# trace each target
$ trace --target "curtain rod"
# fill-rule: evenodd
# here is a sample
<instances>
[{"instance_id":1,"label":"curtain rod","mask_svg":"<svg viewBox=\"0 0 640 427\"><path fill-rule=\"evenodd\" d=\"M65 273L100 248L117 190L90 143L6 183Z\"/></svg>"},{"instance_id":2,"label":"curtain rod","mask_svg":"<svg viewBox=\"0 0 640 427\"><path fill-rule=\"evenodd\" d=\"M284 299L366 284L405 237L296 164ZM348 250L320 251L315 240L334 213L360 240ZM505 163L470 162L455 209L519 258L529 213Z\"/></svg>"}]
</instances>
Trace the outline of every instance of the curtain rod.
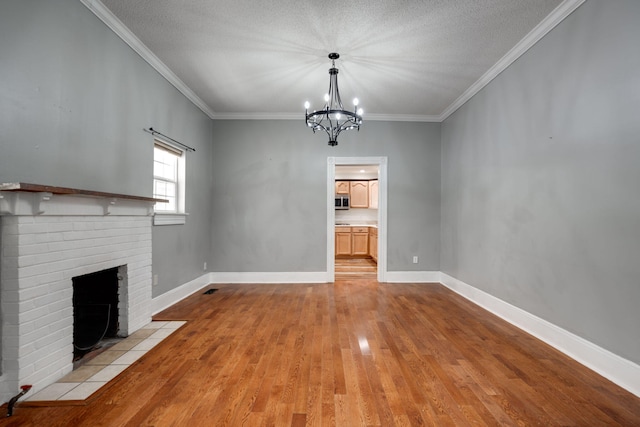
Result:
<instances>
[{"instance_id":1,"label":"curtain rod","mask_svg":"<svg viewBox=\"0 0 640 427\"><path fill-rule=\"evenodd\" d=\"M172 142L177 144L183 147L189 151L191 151L196 152L195 148L193 148L182 143L155 130L151 127L148 129L143 129L144 131L153 135L159 135L171 141Z\"/></svg>"}]
</instances>

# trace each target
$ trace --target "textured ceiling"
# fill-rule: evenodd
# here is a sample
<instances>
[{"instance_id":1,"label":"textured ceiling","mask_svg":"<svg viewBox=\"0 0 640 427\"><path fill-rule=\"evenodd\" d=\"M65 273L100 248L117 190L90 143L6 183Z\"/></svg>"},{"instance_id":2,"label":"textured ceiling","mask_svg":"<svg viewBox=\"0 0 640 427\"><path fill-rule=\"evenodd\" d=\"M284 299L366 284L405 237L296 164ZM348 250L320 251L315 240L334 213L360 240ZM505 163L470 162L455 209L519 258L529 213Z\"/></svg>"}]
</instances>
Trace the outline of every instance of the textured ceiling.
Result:
<instances>
[{"instance_id":1,"label":"textured ceiling","mask_svg":"<svg viewBox=\"0 0 640 427\"><path fill-rule=\"evenodd\" d=\"M133 33L189 88L203 101L214 117L302 116L304 100L310 100L313 109L322 107L322 96L328 89L329 52L338 52L339 86L345 108L351 108L351 98L358 96L367 116L406 118L417 120L441 117L451 105L560 4L562 0L404 0L384 1L358 0L341 1L277 0L102 0L103 4Z\"/></svg>"}]
</instances>

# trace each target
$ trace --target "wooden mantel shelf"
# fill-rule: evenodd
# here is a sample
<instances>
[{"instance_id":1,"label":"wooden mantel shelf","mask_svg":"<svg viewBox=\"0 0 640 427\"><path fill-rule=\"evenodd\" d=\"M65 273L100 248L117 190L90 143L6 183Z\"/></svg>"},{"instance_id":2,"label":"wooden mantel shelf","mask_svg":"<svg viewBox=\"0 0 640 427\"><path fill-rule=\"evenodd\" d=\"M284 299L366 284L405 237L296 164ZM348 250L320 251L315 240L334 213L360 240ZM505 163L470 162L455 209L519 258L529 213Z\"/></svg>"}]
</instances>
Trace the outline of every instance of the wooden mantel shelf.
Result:
<instances>
[{"instance_id":1,"label":"wooden mantel shelf","mask_svg":"<svg viewBox=\"0 0 640 427\"><path fill-rule=\"evenodd\" d=\"M37 193L48 193L60 195L71 195L88 196L100 198L135 200L149 202L167 202L167 200L138 196L101 192L70 188L24 183L0 183L0 191L17 191Z\"/></svg>"}]
</instances>

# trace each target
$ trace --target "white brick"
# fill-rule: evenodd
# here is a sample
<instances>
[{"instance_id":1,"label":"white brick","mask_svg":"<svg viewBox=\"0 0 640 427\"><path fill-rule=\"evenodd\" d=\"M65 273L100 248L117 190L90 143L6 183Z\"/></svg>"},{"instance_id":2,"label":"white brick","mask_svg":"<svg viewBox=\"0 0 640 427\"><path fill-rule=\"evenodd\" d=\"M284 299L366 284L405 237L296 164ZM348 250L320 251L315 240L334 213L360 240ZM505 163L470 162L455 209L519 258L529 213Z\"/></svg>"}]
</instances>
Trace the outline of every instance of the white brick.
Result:
<instances>
[{"instance_id":1,"label":"white brick","mask_svg":"<svg viewBox=\"0 0 640 427\"><path fill-rule=\"evenodd\" d=\"M69 317L65 317L60 320L51 323L46 326L49 332L63 331L63 339L66 338L68 339L69 343L72 343L73 339L69 337L73 332L73 319L70 315Z\"/></svg>"},{"instance_id":2,"label":"white brick","mask_svg":"<svg viewBox=\"0 0 640 427\"><path fill-rule=\"evenodd\" d=\"M3 256L1 264L0 271L3 280L10 279L18 279L18 267L19 263L18 262L19 256L12 257L14 256Z\"/></svg>"},{"instance_id":3,"label":"white brick","mask_svg":"<svg viewBox=\"0 0 640 427\"><path fill-rule=\"evenodd\" d=\"M2 228L3 238L16 238L19 234L19 227L17 221L12 221L13 217L2 217Z\"/></svg>"},{"instance_id":4,"label":"white brick","mask_svg":"<svg viewBox=\"0 0 640 427\"><path fill-rule=\"evenodd\" d=\"M73 309L71 301L72 295L71 292L67 299L62 299L58 298L53 302L47 306L50 313L54 313L61 312L64 317L73 317Z\"/></svg>"},{"instance_id":5,"label":"white brick","mask_svg":"<svg viewBox=\"0 0 640 427\"><path fill-rule=\"evenodd\" d=\"M15 293L17 296L18 288L20 283L21 282L17 279L17 273L15 278L11 278L4 276L2 278L2 295L5 295L5 292L9 297L9 293ZM16 299L11 301L18 301L17 297Z\"/></svg>"},{"instance_id":6,"label":"white brick","mask_svg":"<svg viewBox=\"0 0 640 427\"><path fill-rule=\"evenodd\" d=\"M40 217L1 217L0 223L2 250L2 309L6 319L2 326L5 354L19 356L19 361L13 357L3 361L5 368L12 366L19 370L20 379L27 378L34 384L46 383L71 370L72 342L73 338L72 277L124 265L125 283L128 288L121 291L121 307L127 318L122 318L123 327L133 330L139 329L150 321L151 287L151 252L152 238L151 217L101 216L44 216Z\"/></svg>"},{"instance_id":7,"label":"white brick","mask_svg":"<svg viewBox=\"0 0 640 427\"><path fill-rule=\"evenodd\" d=\"M50 347L55 343L62 340L64 331L49 331L46 335L39 339L35 341L35 348L38 350L46 349Z\"/></svg>"},{"instance_id":8,"label":"white brick","mask_svg":"<svg viewBox=\"0 0 640 427\"><path fill-rule=\"evenodd\" d=\"M36 348L35 343L31 342L33 343L27 343L27 344L20 347L20 352L27 354L33 354L36 352Z\"/></svg>"},{"instance_id":9,"label":"white brick","mask_svg":"<svg viewBox=\"0 0 640 427\"><path fill-rule=\"evenodd\" d=\"M37 287L43 285L49 285L60 281L64 278L61 272L52 272L45 274L27 277L21 278L20 282L24 289L27 289L33 287Z\"/></svg>"},{"instance_id":10,"label":"white brick","mask_svg":"<svg viewBox=\"0 0 640 427\"><path fill-rule=\"evenodd\" d=\"M10 302L5 300L3 293L2 309L5 323L11 318L17 318L20 312L20 306L19 302Z\"/></svg>"},{"instance_id":11,"label":"white brick","mask_svg":"<svg viewBox=\"0 0 640 427\"><path fill-rule=\"evenodd\" d=\"M64 321L67 317L64 312L60 311L50 313L40 318L34 320L34 324L36 329L46 329L50 334L52 330L50 327L51 324L55 324L59 322Z\"/></svg>"},{"instance_id":12,"label":"white brick","mask_svg":"<svg viewBox=\"0 0 640 427\"><path fill-rule=\"evenodd\" d=\"M47 265L43 264L27 266L20 269L20 277L23 278L39 276L56 272L64 271L65 263L63 262L55 262ZM19 287L24 288L23 284L21 282Z\"/></svg>"},{"instance_id":13,"label":"white brick","mask_svg":"<svg viewBox=\"0 0 640 427\"><path fill-rule=\"evenodd\" d=\"M83 221L79 220L73 222L72 225L74 231L83 231L94 230L95 228L95 223L87 221Z\"/></svg>"},{"instance_id":14,"label":"white brick","mask_svg":"<svg viewBox=\"0 0 640 427\"><path fill-rule=\"evenodd\" d=\"M14 372L18 370L19 368L19 364L17 360L6 360L2 362L4 363L3 364L6 372Z\"/></svg>"},{"instance_id":15,"label":"white brick","mask_svg":"<svg viewBox=\"0 0 640 427\"><path fill-rule=\"evenodd\" d=\"M34 366L37 361L40 357L39 353L34 350L32 345L27 346L19 348L20 366L21 376L28 375L34 371Z\"/></svg>"},{"instance_id":16,"label":"white brick","mask_svg":"<svg viewBox=\"0 0 640 427\"><path fill-rule=\"evenodd\" d=\"M44 357L36 362L34 367L37 372L42 370L45 374L61 369L70 363L72 363L71 358L66 359L68 360L64 360L60 357L66 354L62 353L64 352L56 351L48 354Z\"/></svg>"},{"instance_id":17,"label":"white brick","mask_svg":"<svg viewBox=\"0 0 640 427\"><path fill-rule=\"evenodd\" d=\"M19 336L18 338L19 331L19 327L16 325L8 325L4 324L3 327L3 346L4 350L12 348L17 349L19 346Z\"/></svg>"},{"instance_id":18,"label":"white brick","mask_svg":"<svg viewBox=\"0 0 640 427\"><path fill-rule=\"evenodd\" d=\"M60 223L47 223L38 222L34 223L23 223L18 225L18 230L20 234L27 234L50 233L58 233L67 231L72 229L72 226L70 224Z\"/></svg>"},{"instance_id":19,"label":"white brick","mask_svg":"<svg viewBox=\"0 0 640 427\"><path fill-rule=\"evenodd\" d=\"M7 242L5 242L2 247L1 253L3 257L15 257L19 256L19 248L17 244L13 244L13 245Z\"/></svg>"},{"instance_id":20,"label":"white brick","mask_svg":"<svg viewBox=\"0 0 640 427\"><path fill-rule=\"evenodd\" d=\"M45 250L35 255L28 254L26 255L21 253L20 257L18 259L18 264L19 268L24 267L34 266L41 265L48 265L48 264L60 261L63 259L62 253L58 252L52 252Z\"/></svg>"},{"instance_id":21,"label":"white brick","mask_svg":"<svg viewBox=\"0 0 640 427\"><path fill-rule=\"evenodd\" d=\"M20 322L27 322L46 316L48 313L48 309L45 307L47 306L39 307L35 305L34 301L25 301L20 304L20 310L27 310L20 313Z\"/></svg>"},{"instance_id":22,"label":"white brick","mask_svg":"<svg viewBox=\"0 0 640 427\"><path fill-rule=\"evenodd\" d=\"M43 370L48 373L65 369L69 364L72 364L72 351L60 349L47 355L35 363L35 368L39 370Z\"/></svg>"},{"instance_id":23,"label":"white brick","mask_svg":"<svg viewBox=\"0 0 640 427\"><path fill-rule=\"evenodd\" d=\"M31 333L35 331L36 329L36 320L31 320L33 321L24 322L20 323L19 327L18 328L19 333L23 335ZM15 333L18 334L18 332Z\"/></svg>"},{"instance_id":24,"label":"white brick","mask_svg":"<svg viewBox=\"0 0 640 427\"><path fill-rule=\"evenodd\" d=\"M19 255L22 257L26 256L33 255L47 254L52 252L47 241L39 243L31 244L21 244L19 248ZM43 235L38 235L41 236Z\"/></svg>"},{"instance_id":25,"label":"white brick","mask_svg":"<svg viewBox=\"0 0 640 427\"><path fill-rule=\"evenodd\" d=\"M21 298L24 300L30 300L49 295L48 294L48 287L45 283L45 285L34 286L30 286L24 290L21 294Z\"/></svg>"}]
</instances>

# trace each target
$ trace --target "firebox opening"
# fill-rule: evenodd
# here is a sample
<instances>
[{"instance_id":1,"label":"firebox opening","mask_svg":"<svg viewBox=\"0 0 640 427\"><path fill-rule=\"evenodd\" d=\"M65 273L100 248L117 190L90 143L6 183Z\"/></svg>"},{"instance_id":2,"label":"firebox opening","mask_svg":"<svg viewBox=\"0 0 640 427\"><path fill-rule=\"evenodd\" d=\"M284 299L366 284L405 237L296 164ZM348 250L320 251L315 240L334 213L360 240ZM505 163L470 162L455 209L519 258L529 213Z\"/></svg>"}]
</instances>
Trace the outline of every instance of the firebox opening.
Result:
<instances>
[{"instance_id":1,"label":"firebox opening","mask_svg":"<svg viewBox=\"0 0 640 427\"><path fill-rule=\"evenodd\" d=\"M88 353L101 347L101 342L109 339L118 337L119 327L118 295L119 283L119 267L109 269L72 278L73 288L74 332L73 338L74 348L74 362Z\"/></svg>"}]
</instances>

